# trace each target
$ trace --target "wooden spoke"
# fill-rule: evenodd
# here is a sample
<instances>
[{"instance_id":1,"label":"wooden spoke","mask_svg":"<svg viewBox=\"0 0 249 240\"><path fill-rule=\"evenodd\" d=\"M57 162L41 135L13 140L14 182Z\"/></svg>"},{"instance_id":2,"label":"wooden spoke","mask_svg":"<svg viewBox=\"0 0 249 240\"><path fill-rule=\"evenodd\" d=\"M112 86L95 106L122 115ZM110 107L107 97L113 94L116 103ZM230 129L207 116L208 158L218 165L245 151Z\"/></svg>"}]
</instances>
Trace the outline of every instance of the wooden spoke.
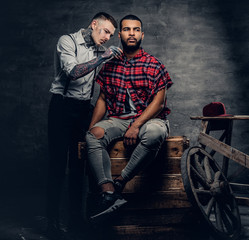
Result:
<instances>
[{"instance_id":1,"label":"wooden spoke","mask_svg":"<svg viewBox=\"0 0 249 240\"><path fill-rule=\"evenodd\" d=\"M223 204L222 209L223 207L224 211L230 219L234 225L235 224L237 223L236 213L235 215L234 209L229 209L229 207L227 205Z\"/></svg>"},{"instance_id":2,"label":"wooden spoke","mask_svg":"<svg viewBox=\"0 0 249 240\"><path fill-rule=\"evenodd\" d=\"M204 167L206 175L207 181L209 183L213 182L212 181L212 177L211 170L208 158L209 157L205 156L204 159L203 163L204 161Z\"/></svg>"},{"instance_id":3,"label":"wooden spoke","mask_svg":"<svg viewBox=\"0 0 249 240\"><path fill-rule=\"evenodd\" d=\"M215 210L215 214L217 226L217 229L223 232L224 231L222 218L221 215L221 210L217 202L216 201Z\"/></svg>"},{"instance_id":4,"label":"wooden spoke","mask_svg":"<svg viewBox=\"0 0 249 240\"><path fill-rule=\"evenodd\" d=\"M230 235L233 231L233 227L231 222L230 222L228 217L225 212L223 208L221 206L221 215L223 222L224 225L227 230L227 231Z\"/></svg>"},{"instance_id":5,"label":"wooden spoke","mask_svg":"<svg viewBox=\"0 0 249 240\"><path fill-rule=\"evenodd\" d=\"M210 195L211 195L211 192L209 190L199 189L195 189L195 192L199 194Z\"/></svg>"},{"instance_id":6,"label":"wooden spoke","mask_svg":"<svg viewBox=\"0 0 249 240\"><path fill-rule=\"evenodd\" d=\"M221 171L217 171L215 174L214 178L214 182L218 181L221 175Z\"/></svg>"},{"instance_id":7,"label":"wooden spoke","mask_svg":"<svg viewBox=\"0 0 249 240\"><path fill-rule=\"evenodd\" d=\"M202 167L202 166L199 161L199 157L196 153L194 156L194 161L195 167L196 169L203 178L206 178L206 175Z\"/></svg>"},{"instance_id":8,"label":"wooden spoke","mask_svg":"<svg viewBox=\"0 0 249 240\"><path fill-rule=\"evenodd\" d=\"M211 212L211 211L213 207L215 202L215 198L213 196L210 200L206 209L206 214L209 219Z\"/></svg>"},{"instance_id":9,"label":"wooden spoke","mask_svg":"<svg viewBox=\"0 0 249 240\"><path fill-rule=\"evenodd\" d=\"M199 183L204 187L209 189L210 187L209 183L207 183L205 178L202 178L204 177L200 174L199 173L191 164L191 169L194 173L197 179L198 181L199 179Z\"/></svg>"}]
</instances>

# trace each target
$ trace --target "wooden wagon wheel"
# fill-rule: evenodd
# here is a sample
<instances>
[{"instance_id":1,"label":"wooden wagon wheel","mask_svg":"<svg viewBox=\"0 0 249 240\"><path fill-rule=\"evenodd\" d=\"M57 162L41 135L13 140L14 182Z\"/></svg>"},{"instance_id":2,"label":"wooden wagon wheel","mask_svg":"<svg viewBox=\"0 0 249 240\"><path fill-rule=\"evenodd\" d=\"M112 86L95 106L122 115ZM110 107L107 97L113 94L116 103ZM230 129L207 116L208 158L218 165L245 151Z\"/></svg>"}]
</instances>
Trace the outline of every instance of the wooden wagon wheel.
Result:
<instances>
[{"instance_id":1,"label":"wooden wagon wheel","mask_svg":"<svg viewBox=\"0 0 249 240\"><path fill-rule=\"evenodd\" d=\"M182 176L185 190L189 199L192 204L204 218L208 224L214 237L218 239L229 239L234 240L239 238L241 227L240 217L237 204L231 188L226 178L222 172L220 167L210 154L206 152L203 148L195 146L185 151L182 157L181 166Z\"/></svg>"}]
</instances>

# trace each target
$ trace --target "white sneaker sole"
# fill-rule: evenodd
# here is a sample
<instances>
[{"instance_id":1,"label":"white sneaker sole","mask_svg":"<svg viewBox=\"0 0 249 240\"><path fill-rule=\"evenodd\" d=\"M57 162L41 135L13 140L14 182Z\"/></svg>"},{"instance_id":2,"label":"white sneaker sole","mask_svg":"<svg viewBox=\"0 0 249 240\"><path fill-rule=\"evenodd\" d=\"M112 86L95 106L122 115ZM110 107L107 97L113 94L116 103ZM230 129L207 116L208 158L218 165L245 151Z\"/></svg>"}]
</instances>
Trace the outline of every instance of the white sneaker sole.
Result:
<instances>
[{"instance_id":1,"label":"white sneaker sole","mask_svg":"<svg viewBox=\"0 0 249 240\"><path fill-rule=\"evenodd\" d=\"M102 212L99 213L95 215L90 217L90 220L94 220L99 217L113 212L120 208L120 207L126 203L128 202L124 199L118 199L112 206Z\"/></svg>"}]
</instances>

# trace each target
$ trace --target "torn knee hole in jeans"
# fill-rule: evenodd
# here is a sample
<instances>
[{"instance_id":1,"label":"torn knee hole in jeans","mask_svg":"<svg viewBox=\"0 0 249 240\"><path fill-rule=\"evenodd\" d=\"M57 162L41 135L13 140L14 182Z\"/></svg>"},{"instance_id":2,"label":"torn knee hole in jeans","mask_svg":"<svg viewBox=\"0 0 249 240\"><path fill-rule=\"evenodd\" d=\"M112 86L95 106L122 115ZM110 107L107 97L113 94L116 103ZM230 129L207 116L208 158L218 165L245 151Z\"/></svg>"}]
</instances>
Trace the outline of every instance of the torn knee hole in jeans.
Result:
<instances>
[{"instance_id":1,"label":"torn knee hole in jeans","mask_svg":"<svg viewBox=\"0 0 249 240\"><path fill-rule=\"evenodd\" d=\"M123 137L123 133L122 130L117 127L112 127L107 129L106 129L104 133L104 136L100 139L98 140L100 140L102 145L106 147L113 141L119 139Z\"/></svg>"},{"instance_id":2,"label":"torn knee hole in jeans","mask_svg":"<svg viewBox=\"0 0 249 240\"><path fill-rule=\"evenodd\" d=\"M99 140L100 139L104 137L105 133L105 129L104 129L100 127L97 126L92 128L89 130L89 133L97 139Z\"/></svg>"}]
</instances>

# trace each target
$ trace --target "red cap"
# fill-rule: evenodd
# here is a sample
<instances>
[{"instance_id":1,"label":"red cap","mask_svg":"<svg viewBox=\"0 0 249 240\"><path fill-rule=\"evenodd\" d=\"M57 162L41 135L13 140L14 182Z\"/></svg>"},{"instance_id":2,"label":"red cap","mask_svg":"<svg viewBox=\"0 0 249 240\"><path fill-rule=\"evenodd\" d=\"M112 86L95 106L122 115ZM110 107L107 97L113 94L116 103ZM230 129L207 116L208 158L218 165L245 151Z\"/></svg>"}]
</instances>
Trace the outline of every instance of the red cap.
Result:
<instances>
[{"instance_id":1,"label":"red cap","mask_svg":"<svg viewBox=\"0 0 249 240\"><path fill-rule=\"evenodd\" d=\"M203 116L209 117L222 116L233 116L230 114L226 114L226 112L224 104L220 102L212 102L208 104L209 105L204 106L203 111Z\"/></svg>"}]
</instances>

